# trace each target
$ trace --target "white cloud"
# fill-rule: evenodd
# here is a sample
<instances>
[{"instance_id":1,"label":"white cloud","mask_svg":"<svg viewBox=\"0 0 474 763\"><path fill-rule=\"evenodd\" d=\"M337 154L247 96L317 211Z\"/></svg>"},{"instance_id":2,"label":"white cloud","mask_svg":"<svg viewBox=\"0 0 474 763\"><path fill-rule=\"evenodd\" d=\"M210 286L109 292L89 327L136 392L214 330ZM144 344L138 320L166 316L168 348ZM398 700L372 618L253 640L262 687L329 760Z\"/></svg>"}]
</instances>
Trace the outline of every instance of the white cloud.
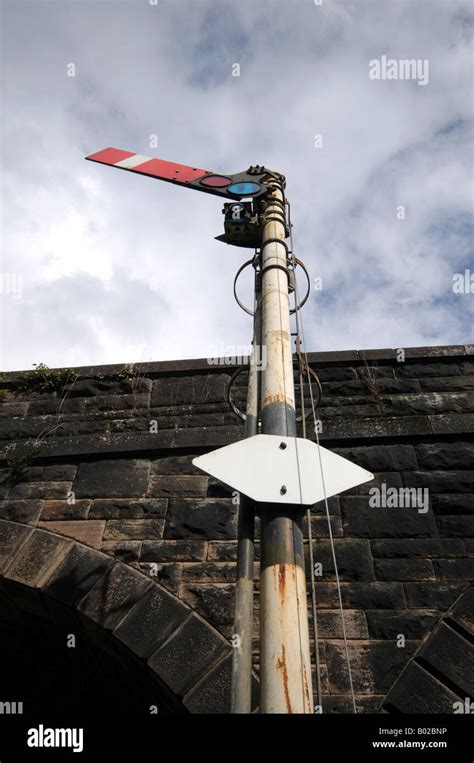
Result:
<instances>
[{"instance_id":1,"label":"white cloud","mask_svg":"<svg viewBox=\"0 0 474 763\"><path fill-rule=\"evenodd\" d=\"M84 161L84 156L109 145L224 172L237 172L256 162L285 172L294 223L296 252L324 282L324 292L314 292L303 313L309 350L463 343L472 337L472 297L452 295L452 274L469 266L472 163L469 145L472 121L469 31L473 20L469 2L439 0L328 2L316 7L310 0L243 2L196 0L161 0L157 6L126 2L96 2L3 2L4 208L2 272L24 274L24 299L14 300L0 294L3 323L1 346L3 368L24 368L41 361L52 366L206 356L217 343L247 345L251 331L250 321L232 301L232 279L247 252L212 240L223 231L220 200ZM373 81L368 78L368 61L383 54L397 58L430 59L430 82L425 88L412 81ZM230 76L233 62L241 64L241 78ZM66 77L66 65L76 64L76 78ZM406 206L406 220L395 217L398 205ZM323 135L323 148L314 148L314 134ZM158 149L149 148L149 136L158 135ZM243 296L251 302L249 279Z\"/></svg>"}]
</instances>

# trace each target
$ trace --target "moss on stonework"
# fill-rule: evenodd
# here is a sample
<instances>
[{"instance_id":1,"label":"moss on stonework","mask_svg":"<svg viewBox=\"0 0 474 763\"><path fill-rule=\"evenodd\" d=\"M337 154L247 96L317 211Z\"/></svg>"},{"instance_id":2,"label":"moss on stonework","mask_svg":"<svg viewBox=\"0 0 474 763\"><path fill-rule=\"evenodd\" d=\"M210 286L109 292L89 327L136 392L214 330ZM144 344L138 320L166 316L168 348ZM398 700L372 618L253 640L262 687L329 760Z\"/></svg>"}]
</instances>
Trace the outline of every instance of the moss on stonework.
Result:
<instances>
[{"instance_id":1,"label":"moss on stonework","mask_svg":"<svg viewBox=\"0 0 474 763\"><path fill-rule=\"evenodd\" d=\"M80 375L77 371L71 368L57 369L51 369L44 363L34 364L34 370L21 372L12 383L12 390L17 393L30 392L57 392L63 390L67 385L71 385L79 379ZM137 375L133 364L128 364L118 371L105 374L99 373L90 378L100 381L120 381L134 378Z\"/></svg>"},{"instance_id":2,"label":"moss on stonework","mask_svg":"<svg viewBox=\"0 0 474 763\"><path fill-rule=\"evenodd\" d=\"M34 442L28 449L26 453L19 455L12 454L11 456L7 457L6 462L9 470L5 481L12 485L22 482L25 476L26 469L31 466L35 458L39 455L42 443Z\"/></svg>"},{"instance_id":3,"label":"moss on stonework","mask_svg":"<svg viewBox=\"0 0 474 763\"><path fill-rule=\"evenodd\" d=\"M42 363L34 364L34 370L20 373L12 385L13 391L18 392L55 392L62 388L67 384L72 383L78 379L79 375L75 370L68 368L55 370Z\"/></svg>"},{"instance_id":4,"label":"moss on stonework","mask_svg":"<svg viewBox=\"0 0 474 763\"><path fill-rule=\"evenodd\" d=\"M105 374L96 374L93 378L100 381L120 381L133 378L137 375L133 364L128 364L118 371Z\"/></svg>"}]
</instances>

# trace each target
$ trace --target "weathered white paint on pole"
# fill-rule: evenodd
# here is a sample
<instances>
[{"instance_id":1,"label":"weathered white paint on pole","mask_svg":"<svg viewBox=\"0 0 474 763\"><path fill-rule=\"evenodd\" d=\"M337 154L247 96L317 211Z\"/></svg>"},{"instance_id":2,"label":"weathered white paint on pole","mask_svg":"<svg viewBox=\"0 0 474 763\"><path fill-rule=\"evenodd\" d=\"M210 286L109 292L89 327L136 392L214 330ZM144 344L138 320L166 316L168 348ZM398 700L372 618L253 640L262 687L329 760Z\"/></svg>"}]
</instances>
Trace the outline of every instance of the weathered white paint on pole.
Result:
<instances>
[{"instance_id":1,"label":"weathered white paint on pole","mask_svg":"<svg viewBox=\"0 0 474 763\"><path fill-rule=\"evenodd\" d=\"M313 707L306 588L304 562L301 508L281 505L261 504L260 508L262 557L261 562L261 614L260 618L261 684L261 713L313 713ZM296 422L288 288L287 248L285 242L285 212L283 190L279 183L270 181L273 186L272 198L267 197L265 213L267 221L263 230L262 253L262 344L265 349L267 363L263 373L261 399L262 433L296 437ZM287 486L281 485L282 495Z\"/></svg>"},{"instance_id":2,"label":"weathered white paint on pole","mask_svg":"<svg viewBox=\"0 0 474 763\"><path fill-rule=\"evenodd\" d=\"M262 570L261 586L261 713L312 713L313 711L306 587L304 569L298 564L273 564Z\"/></svg>"},{"instance_id":3,"label":"weathered white paint on pole","mask_svg":"<svg viewBox=\"0 0 474 763\"><path fill-rule=\"evenodd\" d=\"M294 392L288 290L287 261L285 238L285 226L279 219L283 220L284 208L278 201L283 202L283 195L281 190L274 188L275 204L269 200L265 214L267 218L272 218L265 225L263 231L262 258L262 344L265 349L267 361L262 383L262 415L266 406L278 404L290 406L294 410ZM289 426L288 417L284 414L285 427Z\"/></svg>"}]
</instances>

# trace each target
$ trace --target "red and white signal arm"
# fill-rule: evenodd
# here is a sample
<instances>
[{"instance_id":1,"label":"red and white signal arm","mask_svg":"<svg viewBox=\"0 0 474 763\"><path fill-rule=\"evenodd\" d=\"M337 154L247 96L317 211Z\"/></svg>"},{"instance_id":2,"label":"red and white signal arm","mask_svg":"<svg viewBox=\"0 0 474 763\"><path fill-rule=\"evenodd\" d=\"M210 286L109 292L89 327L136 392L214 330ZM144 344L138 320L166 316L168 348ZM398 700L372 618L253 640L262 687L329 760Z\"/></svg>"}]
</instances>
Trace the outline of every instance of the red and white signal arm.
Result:
<instances>
[{"instance_id":1,"label":"red and white signal arm","mask_svg":"<svg viewBox=\"0 0 474 763\"><path fill-rule=\"evenodd\" d=\"M256 199L266 195L269 191L268 186L263 182L263 178L270 173L263 167L257 166L240 173L229 175L224 175L200 168L184 165L115 148L109 147L86 157L85 159L152 177L196 190L232 199L249 198Z\"/></svg>"}]
</instances>

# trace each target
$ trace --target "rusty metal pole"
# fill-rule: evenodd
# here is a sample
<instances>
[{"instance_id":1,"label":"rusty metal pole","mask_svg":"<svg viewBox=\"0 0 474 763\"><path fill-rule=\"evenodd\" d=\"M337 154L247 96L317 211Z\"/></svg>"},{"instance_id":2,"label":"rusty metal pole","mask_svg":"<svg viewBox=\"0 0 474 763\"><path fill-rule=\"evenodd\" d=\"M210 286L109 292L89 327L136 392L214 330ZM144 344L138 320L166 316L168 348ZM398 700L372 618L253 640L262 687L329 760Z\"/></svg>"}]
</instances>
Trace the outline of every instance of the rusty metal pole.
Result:
<instances>
[{"instance_id":1,"label":"rusty metal pole","mask_svg":"<svg viewBox=\"0 0 474 763\"><path fill-rule=\"evenodd\" d=\"M313 709L307 604L302 525L303 511L302 507L280 504L259 504L261 523L260 644L261 663L260 680L261 689L260 708L262 713L312 713ZM271 196L267 197L263 211L266 221L263 229L261 273L262 283L262 345L266 353L266 367L262 374L261 407L262 433L296 437L296 420L289 306L288 250L286 243L284 191L282 182L270 178L267 183L272 186ZM285 484L280 489L281 494L285 494Z\"/></svg>"},{"instance_id":2,"label":"rusty metal pole","mask_svg":"<svg viewBox=\"0 0 474 763\"><path fill-rule=\"evenodd\" d=\"M235 612L233 633L234 643L232 666L231 712L238 714L251 713L253 613L253 575L254 553L255 511L254 501L240 494L239 507L236 584L235 591ZM256 436L258 429L259 395L259 369L256 361L261 348L260 296L256 287L255 311L252 354L250 360L245 428L245 437Z\"/></svg>"}]
</instances>

